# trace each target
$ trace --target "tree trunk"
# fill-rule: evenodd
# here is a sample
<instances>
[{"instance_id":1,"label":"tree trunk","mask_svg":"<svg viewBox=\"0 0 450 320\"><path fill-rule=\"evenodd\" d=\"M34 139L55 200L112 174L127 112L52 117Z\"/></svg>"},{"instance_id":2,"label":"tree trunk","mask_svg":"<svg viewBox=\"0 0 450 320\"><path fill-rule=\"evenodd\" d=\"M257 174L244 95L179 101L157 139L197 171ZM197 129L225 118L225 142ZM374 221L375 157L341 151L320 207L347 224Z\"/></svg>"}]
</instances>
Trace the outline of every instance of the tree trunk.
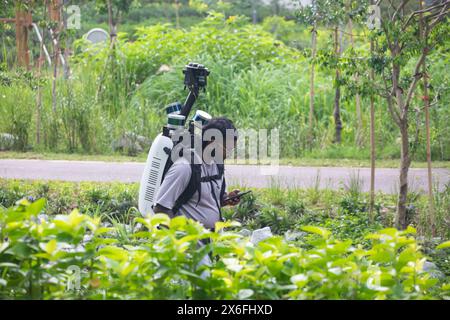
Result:
<instances>
[{"instance_id":1,"label":"tree trunk","mask_svg":"<svg viewBox=\"0 0 450 320\"><path fill-rule=\"evenodd\" d=\"M428 172L428 186L429 208L429 226L430 226L432 235L435 236L436 235L435 222L435 211L433 194L432 177L431 147L430 130L430 119L429 114L430 102L428 88L428 76L425 57L424 59L422 68L423 76L423 97L425 113L426 142L427 174ZM424 28L424 18L422 12L420 15L420 32L422 39L427 47L427 36L426 32ZM420 9L423 10L423 4L420 0Z\"/></svg>"},{"instance_id":2,"label":"tree trunk","mask_svg":"<svg viewBox=\"0 0 450 320\"><path fill-rule=\"evenodd\" d=\"M400 166L399 187L399 191L397 205L397 212L395 220L395 226L399 229L405 229L407 225L406 214L406 209L408 189L408 174L411 161L410 157L409 148L408 121L408 101L405 103L403 90L400 86L400 74L401 76L400 66L395 62L392 63L392 84L394 91L397 106L399 113L397 124L400 130L401 138L401 157ZM397 58L400 51L399 45L397 43L391 50L391 56L394 62Z\"/></svg>"},{"instance_id":3,"label":"tree trunk","mask_svg":"<svg viewBox=\"0 0 450 320\"><path fill-rule=\"evenodd\" d=\"M56 24L55 30L52 30L53 40L52 38L53 48L53 68L52 89L52 109L53 113L56 113L56 99L57 81L59 61L60 49L59 39L60 37L61 25L60 4L60 0L52 0L49 4L49 9L48 7L49 12L50 20Z\"/></svg>"},{"instance_id":4,"label":"tree trunk","mask_svg":"<svg viewBox=\"0 0 450 320\"><path fill-rule=\"evenodd\" d=\"M397 214L396 218L395 225L398 229L405 229L407 226L407 221L406 216L407 210L406 206L407 202L408 186L408 175L409 169L411 162L409 151L409 141L407 119L406 117L403 119L401 119L400 134L401 132L401 163L400 170L399 187L400 185L399 191L397 207Z\"/></svg>"},{"instance_id":5,"label":"tree trunk","mask_svg":"<svg viewBox=\"0 0 450 320\"><path fill-rule=\"evenodd\" d=\"M72 37L68 36L67 37L65 43L65 45L63 55L65 63L63 67L64 67L64 75L65 79L69 79L71 72L69 64L70 49L72 46ZM67 16L63 14L62 24L61 24L63 30L67 30Z\"/></svg>"},{"instance_id":6,"label":"tree trunk","mask_svg":"<svg viewBox=\"0 0 450 320\"><path fill-rule=\"evenodd\" d=\"M62 21L61 20L61 11L60 11L62 4L61 5L61 0L51 0L49 4L49 12L50 20L56 22Z\"/></svg>"},{"instance_id":7,"label":"tree trunk","mask_svg":"<svg viewBox=\"0 0 450 320\"><path fill-rule=\"evenodd\" d=\"M341 96L340 87L340 72L338 68L336 68L335 75L335 90L334 107L334 111L333 116L334 114L335 128L335 136L334 143L339 144L341 143L341 139L342 123L340 115L340 94ZM338 27L335 27L334 33L335 51L336 57L340 57L340 50L341 46L340 43L340 39L338 31Z\"/></svg>"},{"instance_id":8,"label":"tree trunk","mask_svg":"<svg viewBox=\"0 0 450 320\"><path fill-rule=\"evenodd\" d=\"M16 5L15 28L16 26L16 41L17 59L18 65L28 70L29 70L30 66L30 60L28 42L28 28L31 23L31 13L25 11L18 2Z\"/></svg>"},{"instance_id":9,"label":"tree trunk","mask_svg":"<svg viewBox=\"0 0 450 320\"><path fill-rule=\"evenodd\" d=\"M180 4L179 0L175 0L175 6L176 22L176 28L179 29L180 27L180 21L179 10Z\"/></svg>"},{"instance_id":10,"label":"tree trunk","mask_svg":"<svg viewBox=\"0 0 450 320\"><path fill-rule=\"evenodd\" d=\"M280 7L279 0L272 0L273 5L273 9L274 15L279 16L280 12Z\"/></svg>"},{"instance_id":11,"label":"tree trunk","mask_svg":"<svg viewBox=\"0 0 450 320\"><path fill-rule=\"evenodd\" d=\"M364 144L363 128L363 124L361 108L361 98L358 92L355 97L356 111L356 132L355 139L356 145L361 148ZM354 48L353 26L353 22L351 18L350 17L348 24L348 30L350 38L351 47ZM359 84L359 78L358 74L354 74L354 79L357 85Z\"/></svg>"},{"instance_id":12,"label":"tree trunk","mask_svg":"<svg viewBox=\"0 0 450 320\"><path fill-rule=\"evenodd\" d=\"M38 84L37 88L36 109L36 144L40 146L41 138L41 120L42 98L42 89L40 84ZM43 54L44 38L44 33L43 31L42 41L40 45L40 51L38 63L37 78L39 82L41 78L41 70L42 66L45 62L45 59Z\"/></svg>"},{"instance_id":13,"label":"tree trunk","mask_svg":"<svg viewBox=\"0 0 450 320\"><path fill-rule=\"evenodd\" d=\"M310 75L310 92L309 97L310 95L309 108L309 147L312 148L314 137L314 103L315 93L314 89L315 71L315 63L317 44L317 31L314 25L311 34L312 51L312 55Z\"/></svg>"},{"instance_id":14,"label":"tree trunk","mask_svg":"<svg viewBox=\"0 0 450 320\"><path fill-rule=\"evenodd\" d=\"M430 120L429 111L430 105L428 89L428 81L425 62L424 61L423 73L424 71L423 87L425 114L426 140L426 156L427 160L428 182L429 210L429 219L432 235L436 237L435 220L435 213L433 193L432 176L432 170L431 149L430 126Z\"/></svg>"},{"instance_id":15,"label":"tree trunk","mask_svg":"<svg viewBox=\"0 0 450 320\"><path fill-rule=\"evenodd\" d=\"M372 223L374 215L373 213L374 209L375 195L375 163L376 153L375 140L375 114L374 101L374 97L373 92L370 96L370 147L371 151L370 155L371 163L370 188L369 214L369 218ZM372 67L370 73L370 78L373 84L375 78L374 71ZM371 56L373 55L374 47L374 42L372 39L370 42L370 48Z\"/></svg>"},{"instance_id":16,"label":"tree trunk","mask_svg":"<svg viewBox=\"0 0 450 320\"><path fill-rule=\"evenodd\" d=\"M108 20L110 35L110 40L111 48L114 47L117 35L117 31L116 24L114 20L113 10L111 0L108 0L107 4L108 10Z\"/></svg>"},{"instance_id":17,"label":"tree trunk","mask_svg":"<svg viewBox=\"0 0 450 320\"><path fill-rule=\"evenodd\" d=\"M252 8L252 22L253 24L257 24L257 15L256 4L256 0L252 0L252 4L251 2Z\"/></svg>"},{"instance_id":18,"label":"tree trunk","mask_svg":"<svg viewBox=\"0 0 450 320\"><path fill-rule=\"evenodd\" d=\"M56 46L54 49L53 65L53 69L52 88L52 110L55 115L56 112L56 93L57 83L58 65L58 58L59 46Z\"/></svg>"}]
</instances>

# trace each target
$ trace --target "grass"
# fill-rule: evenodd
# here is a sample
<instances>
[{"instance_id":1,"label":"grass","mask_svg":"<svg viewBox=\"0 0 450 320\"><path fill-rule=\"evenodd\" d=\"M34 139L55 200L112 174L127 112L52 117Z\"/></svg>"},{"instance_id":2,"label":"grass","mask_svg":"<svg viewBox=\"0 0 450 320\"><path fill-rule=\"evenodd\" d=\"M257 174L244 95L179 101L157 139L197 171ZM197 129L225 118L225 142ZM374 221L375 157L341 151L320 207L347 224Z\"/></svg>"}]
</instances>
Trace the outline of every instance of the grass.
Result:
<instances>
[{"instance_id":1,"label":"grass","mask_svg":"<svg viewBox=\"0 0 450 320\"><path fill-rule=\"evenodd\" d=\"M68 153L26 152L2 151L0 153L0 159L26 159L49 160L87 161L123 162L145 162L147 158L147 153L142 153L135 157L127 156L119 154L108 154L104 155ZM370 160L350 159L337 159L315 158L298 158L294 159L290 158L284 158L279 160L281 165L303 166L324 167L370 167ZM398 168L399 164L399 160L393 159L382 159L377 161L376 166L379 168ZM443 168L450 169L450 161L436 161L432 164L434 168ZM411 163L411 168L427 168L427 162L416 162ZM243 161L237 161L236 164L247 164Z\"/></svg>"}]
</instances>

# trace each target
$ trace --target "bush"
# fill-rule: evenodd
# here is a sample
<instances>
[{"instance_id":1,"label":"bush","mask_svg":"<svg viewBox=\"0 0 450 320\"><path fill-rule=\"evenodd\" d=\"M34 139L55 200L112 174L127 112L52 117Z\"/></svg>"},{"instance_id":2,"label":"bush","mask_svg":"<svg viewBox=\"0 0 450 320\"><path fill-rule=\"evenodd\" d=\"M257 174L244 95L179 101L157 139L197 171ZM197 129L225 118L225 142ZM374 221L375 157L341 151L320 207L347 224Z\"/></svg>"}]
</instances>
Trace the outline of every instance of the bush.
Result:
<instances>
[{"instance_id":1,"label":"bush","mask_svg":"<svg viewBox=\"0 0 450 320\"><path fill-rule=\"evenodd\" d=\"M21 80L14 81L14 86L0 86L0 133L4 132L10 134L15 137L12 145L14 149L21 151L25 151L29 149L30 145L29 137L33 127L30 126L34 110L34 104L32 103L34 96L32 88Z\"/></svg>"},{"instance_id":2,"label":"bush","mask_svg":"<svg viewBox=\"0 0 450 320\"><path fill-rule=\"evenodd\" d=\"M105 227L98 218L93 218L75 211L69 214L47 218L42 216L45 200L41 199L33 203L22 201L16 206L9 209L0 209L0 230L2 237L0 244L0 295L1 299L22 298L49 299L61 298L102 299L292 299L422 299L435 298L448 293L449 285L437 286L437 281L422 269L425 259L411 235L416 231L410 228L402 232L392 229L385 229L367 236L372 243L368 250L353 245L351 240L341 241L333 239L328 230L311 226L302 228L313 235L303 248L276 236L253 245L248 239L231 231L211 233L197 223L182 217L170 219L165 215L156 215L149 219L137 218L132 226L121 231L127 233L127 237L117 237L119 226ZM210 249L215 257L211 265L199 264ZM237 225L229 222L217 224L217 230ZM79 288L75 287L77 283L69 272L79 272ZM211 238L210 244L198 248L198 241ZM161 224L168 228L157 228ZM137 228L138 222L144 228Z\"/></svg>"}]
</instances>

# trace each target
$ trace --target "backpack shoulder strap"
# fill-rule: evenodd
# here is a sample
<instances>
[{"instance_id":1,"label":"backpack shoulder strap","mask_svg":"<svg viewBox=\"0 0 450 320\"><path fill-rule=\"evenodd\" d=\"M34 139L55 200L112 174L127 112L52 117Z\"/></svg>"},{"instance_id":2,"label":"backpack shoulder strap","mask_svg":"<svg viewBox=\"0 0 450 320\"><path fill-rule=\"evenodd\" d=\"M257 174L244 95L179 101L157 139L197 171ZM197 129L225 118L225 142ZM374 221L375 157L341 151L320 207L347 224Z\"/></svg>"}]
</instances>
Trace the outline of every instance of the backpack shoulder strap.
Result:
<instances>
[{"instance_id":1,"label":"backpack shoulder strap","mask_svg":"<svg viewBox=\"0 0 450 320\"><path fill-rule=\"evenodd\" d=\"M173 214L176 216L181 206L188 202L194 195L197 190L198 192L198 198L197 205L201 199L201 164L195 164L194 161L191 161L190 166L192 174L188 184L175 203L174 207L172 209Z\"/></svg>"}]
</instances>

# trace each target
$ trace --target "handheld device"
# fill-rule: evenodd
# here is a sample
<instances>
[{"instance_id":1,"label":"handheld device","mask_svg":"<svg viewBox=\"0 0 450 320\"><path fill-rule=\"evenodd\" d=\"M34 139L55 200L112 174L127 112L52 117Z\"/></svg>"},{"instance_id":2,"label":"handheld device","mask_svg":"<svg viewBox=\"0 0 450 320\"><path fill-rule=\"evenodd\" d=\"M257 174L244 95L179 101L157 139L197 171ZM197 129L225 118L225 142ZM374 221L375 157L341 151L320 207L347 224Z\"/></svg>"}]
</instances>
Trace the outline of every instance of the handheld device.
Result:
<instances>
[{"instance_id":1,"label":"handheld device","mask_svg":"<svg viewBox=\"0 0 450 320\"><path fill-rule=\"evenodd\" d=\"M237 198L241 198L246 195L251 193L252 192L250 189L249 191L243 192L241 192L237 194L230 197L225 198L224 201L226 201L233 200Z\"/></svg>"},{"instance_id":2,"label":"handheld device","mask_svg":"<svg viewBox=\"0 0 450 320\"><path fill-rule=\"evenodd\" d=\"M170 105L166 107L168 122L163 128L162 132L154 140L149 151L145 168L141 180L140 185L138 206L140 213L144 216L154 214L153 209L158 191L165 173L167 163L174 147L174 142L172 139L172 133L176 130L184 129L190 112L201 90L205 90L207 83L207 78L210 72L204 65L196 63L190 63L182 70L185 76L184 85L189 91L188 96L183 106L178 102ZM194 134L194 121L197 121L198 111L196 115L187 125L191 134ZM207 120L211 117L203 111L200 115L201 120Z\"/></svg>"}]
</instances>

